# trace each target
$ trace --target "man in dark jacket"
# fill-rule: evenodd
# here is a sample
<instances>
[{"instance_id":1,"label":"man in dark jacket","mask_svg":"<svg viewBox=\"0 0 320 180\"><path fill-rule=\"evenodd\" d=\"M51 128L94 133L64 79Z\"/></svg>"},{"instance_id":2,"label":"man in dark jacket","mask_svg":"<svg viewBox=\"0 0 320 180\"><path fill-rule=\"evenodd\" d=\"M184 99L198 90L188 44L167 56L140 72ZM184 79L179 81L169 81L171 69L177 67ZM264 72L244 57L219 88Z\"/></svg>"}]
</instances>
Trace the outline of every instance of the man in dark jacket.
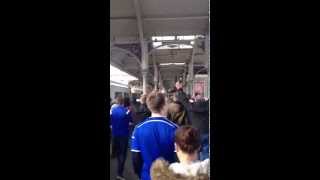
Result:
<instances>
[{"instance_id":1,"label":"man in dark jacket","mask_svg":"<svg viewBox=\"0 0 320 180\"><path fill-rule=\"evenodd\" d=\"M205 134L209 132L209 101L197 101L193 103L190 103L188 98L187 97L186 93L181 90L179 90L175 92L175 101L181 102L188 113L188 118L193 126L199 129L200 130L200 134Z\"/></svg>"},{"instance_id":2,"label":"man in dark jacket","mask_svg":"<svg viewBox=\"0 0 320 180\"><path fill-rule=\"evenodd\" d=\"M151 116L151 113L147 106L146 101L147 94L146 96L145 94L141 96L140 101L140 107L138 109L137 113L138 113L140 118L141 118L138 123Z\"/></svg>"},{"instance_id":3,"label":"man in dark jacket","mask_svg":"<svg viewBox=\"0 0 320 180\"><path fill-rule=\"evenodd\" d=\"M188 114L188 118L190 121L191 125L198 129L200 132L202 139L202 147L200 153L200 159L202 160L208 158L209 154L209 105L209 101L202 100L198 100L194 103L190 103L188 98L187 97L186 93L181 90L177 90L175 94L175 99L183 104Z\"/></svg>"},{"instance_id":4,"label":"man in dark jacket","mask_svg":"<svg viewBox=\"0 0 320 180\"><path fill-rule=\"evenodd\" d=\"M132 113L132 117L134 125L138 124L139 122L143 117L139 114L139 110L141 105L140 102L137 102L137 98L136 96L132 96L130 101Z\"/></svg>"},{"instance_id":5,"label":"man in dark jacket","mask_svg":"<svg viewBox=\"0 0 320 180\"><path fill-rule=\"evenodd\" d=\"M190 123L189 118L188 120L187 112L182 103L178 101L174 101L168 104L168 114L167 118L174 122L175 123L180 126L185 125L189 125Z\"/></svg>"}]
</instances>

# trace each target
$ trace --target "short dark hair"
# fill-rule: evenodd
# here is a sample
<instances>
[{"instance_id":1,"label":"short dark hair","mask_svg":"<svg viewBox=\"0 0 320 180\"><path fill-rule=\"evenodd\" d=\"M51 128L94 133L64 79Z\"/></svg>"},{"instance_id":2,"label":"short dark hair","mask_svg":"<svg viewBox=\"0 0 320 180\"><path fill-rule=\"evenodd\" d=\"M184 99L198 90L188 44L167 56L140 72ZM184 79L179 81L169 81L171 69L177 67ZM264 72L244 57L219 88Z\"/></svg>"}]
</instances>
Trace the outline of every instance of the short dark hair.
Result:
<instances>
[{"instance_id":1,"label":"short dark hair","mask_svg":"<svg viewBox=\"0 0 320 180\"><path fill-rule=\"evenodd\" d=\"M200 134L198 130L195 128L191 126L181 126L181 127L177 129L175 136L175 141L182 151L186 153L191 154L195 152L200 148L201 144Z\"/></svg>"},{"instance_id":2,"label":"short dark hair","mask_svg":"<svg viewBox=\"0 0 320 180\"><path fill-rule=\"evenodd\" d=\"M168 111L171 112L177 113L183 111L183 106L181 102L177 101L173 102L172 101L169 105Z\"/></svg>"},{"instance_id":3,"label":"short dark hair","mask_svg":"<svg viewBox=\"0 0 320 180\"><path fill-rule=\"evenodd\" d=\"M160 113L163 108L166 104L166 98L164 94L156 91L154 91L150 93L147 98L147 106L150 110L152 112Z\"/></svg>"},{"instance_id":4,"label":"short dark hair","mask_svg":"<svg viewBox=\"0 0 320 180\"><path fill-rule=\"evenodd\" d=\"M117 96L115 100L116 103L119 104L123 104L123 97L121 96Z\"/></svg>"}]
</instances>

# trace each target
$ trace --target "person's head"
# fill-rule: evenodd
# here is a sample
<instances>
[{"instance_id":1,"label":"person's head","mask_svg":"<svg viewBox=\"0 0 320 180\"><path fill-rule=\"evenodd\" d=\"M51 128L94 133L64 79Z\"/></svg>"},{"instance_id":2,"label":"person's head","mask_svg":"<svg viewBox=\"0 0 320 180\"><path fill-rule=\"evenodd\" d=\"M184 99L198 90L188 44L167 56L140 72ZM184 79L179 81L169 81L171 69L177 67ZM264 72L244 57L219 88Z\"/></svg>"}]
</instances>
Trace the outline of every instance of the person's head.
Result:
<instances>
[{"instance_id":1,"label":"person's head","mask_svg":"<svg viewBox=\"0 0 320 180\"><path fill-rule=\"evenodd\" d=\"M203 100L203 99L200 93L196 92L195 95L195 99L196 101L200 101Z\"/></svg>"},{"instance_id":2,"label":"person's head","mask_svg":"<svg viewBox=\"0 0 320 180\"><path fill-rule=\"evenodd\" d=\"M183 111L183 107L182 107L183 105L179 102L172 102L168 104L168 113L177 113Z\"/></svg>"},{"instance_id":3,"label":"person's head","mask_svg":"<svg viewBox=\"0 0 320 180\"><path fill-rule=\"evenodd\" d=\"M187 157L192 158L195 160L197 159L197 155L199 150L200 150L201 144L200 134L198 130L195 128L191 126L181 126L181 127L177 129L175 136L175 146L177 154L178 157L181 162L181 160L182 157Z\"/></svg>"},{"instance_id":4,"label":"person's head","mask_svg":"<svg viewBox=\"0 0 320 180\"><path fill-rule=\"evenodd\" d=\"M130 105L130 98L129 97L125 97L123 100L123 103L124 107L129 107Z\"/></svg>"},{"instance_id":5,"label":"person's head","mask_svg":"<svg viewBox=\"0 0 320 180\"><path fill-rule=\"evenodd\" d=\"M173 122L179 125L182 125L184 118L185 113L183 107L183 105L179 102L172 102L168 104L167 118Z\"/></svg>"},{"instance_id":6,"label":"person's head","mask_svg":"<svg viewBox=\"0 0 320 180\"><path fill-rule=\"evenodd\" d=\"M186 100L184 99L188 97L184 96L181 96L181 91L178 91L174 93L173 96L173 100L176 102L180 102Z\"/></svg>"},{"instance_id":7,"label":"person's head","mask_svg":"<svg viewBox=\"0 0 320 180\"><path fill-rule=\"evenodd\" d=\"M146 104L147 95L146 94L142 94L144 95L141 95L140 100L141 105L142 104Z\"/></svg>"},{"instance_id":8,"label":"person's head","mask_svg":"<svg viewBox=\"0 0 320 180\"><path fill-rule=\"evenodd\" d=\"M121 96L117 96L115 99L115 103L118 104L123 104L123 97Z\"/></svg>"},{"instance_id":9,"label":"person's head","mask_svg":"<svg viewBox=\"0 0 320 180\"><path fill-rule=\"evenodd\" d=\"M177 93L174 93L172 97L173 101L175 102L179 101L178 96L177 98Z\"/></svg>"},{"instance_id":10,"label":"person's head","mask_svg":"<svg viewBox=\"0 0 320 180\"><path fill-rule=\"evenodd\" d=\"M164 94L156 91L152 91L147 97L147 99L146 101L148 109L153 113L158 113L164 115L166 115L167 110L166 109L166 98Z\"/></svg>"},{"instance_id":11,"label":"person's head","mask_svg":"<svg viewBox=\"0 0 320 180\"><path fill-rule=\"evenodd\" d=\"M175 85L176 90L182 90L183 87L182 82L183 81L177 81Z\"/></svg>"},{"instance_id":12,"label":"person's head","mask_svg":"<svg viewBox=\"0 0 320 180\"><path fill-rule=\"evenodd\" d=\"M166 97L167 101L167 104L174 102L173 97L172 95Z\"/></svg>"}]
</instances>

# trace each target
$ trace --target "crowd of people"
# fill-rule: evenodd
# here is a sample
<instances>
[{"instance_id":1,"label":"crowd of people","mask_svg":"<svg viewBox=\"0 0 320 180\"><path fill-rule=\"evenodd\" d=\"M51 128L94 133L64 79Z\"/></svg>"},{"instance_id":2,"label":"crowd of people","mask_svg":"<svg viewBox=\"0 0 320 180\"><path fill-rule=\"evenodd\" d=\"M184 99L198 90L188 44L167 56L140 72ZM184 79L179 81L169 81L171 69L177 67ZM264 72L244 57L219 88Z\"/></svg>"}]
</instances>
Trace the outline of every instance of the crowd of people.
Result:
<instances>
[{"instance_id":1,"label":"crowd of people","mask_svg":"<svg viewBox=\"0 0 320 180\"><path fill-rule=\"evenodd\" d=\"M209 179L209 100L205 99L198 93L192 98L183 91L182 86L176 84L175 88L166 94L159 91L153 91L140 97L140 102L137 102L135 97L116 97L116 101L111 105L110 112L110 125L112 140L112 157L117 157L117 179L124 180L123 172L126 159L129 140L131 145L130 149L132 157L133 169L136 175L142 180L160 180L164 179L168 180L179 179Z\"/></svg>"}]
</instances>

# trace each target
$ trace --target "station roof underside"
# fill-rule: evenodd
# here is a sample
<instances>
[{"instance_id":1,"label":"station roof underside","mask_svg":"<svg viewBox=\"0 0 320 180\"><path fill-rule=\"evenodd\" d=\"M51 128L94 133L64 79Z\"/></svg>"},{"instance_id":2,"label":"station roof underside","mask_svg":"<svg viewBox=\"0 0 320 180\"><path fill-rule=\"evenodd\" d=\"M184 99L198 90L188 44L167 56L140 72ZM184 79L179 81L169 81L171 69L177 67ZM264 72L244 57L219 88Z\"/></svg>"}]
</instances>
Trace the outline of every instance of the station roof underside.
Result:
<instances>
[{"instance_id":1,"label":"station roof underside","mask_svg":"<svg viewBox=\"0 0 320 180\"><path fill-rule=\"evenodd\" d=\"M137 10L141 14L143 34L144 38L150 40L154 36L170 36L193 35L208 35L209 31L209 0L137 0L140 8L136 8L134 0L110 0L110 38L111 42L110 57L110 64L138 78L141 78L141 59L132 52L117 47L117 45L123 45L139 47L139 34L137 16ZM191 60L193 49L156 49L149 58L150 80L153 75L153 59L157 64L170 63L187 63ZM203 42L199 41L199 45L194 47L194 71L196 72L207 67L207 60L205 57L205 51L203 47ZM160 66L160 70L163 81L172 78L172 72L180 74L185 70L184 66L179 66L172 65L168 66ZM189 42L183 42L182 44L191 43Z\"/></svg>"}]
</instances>

